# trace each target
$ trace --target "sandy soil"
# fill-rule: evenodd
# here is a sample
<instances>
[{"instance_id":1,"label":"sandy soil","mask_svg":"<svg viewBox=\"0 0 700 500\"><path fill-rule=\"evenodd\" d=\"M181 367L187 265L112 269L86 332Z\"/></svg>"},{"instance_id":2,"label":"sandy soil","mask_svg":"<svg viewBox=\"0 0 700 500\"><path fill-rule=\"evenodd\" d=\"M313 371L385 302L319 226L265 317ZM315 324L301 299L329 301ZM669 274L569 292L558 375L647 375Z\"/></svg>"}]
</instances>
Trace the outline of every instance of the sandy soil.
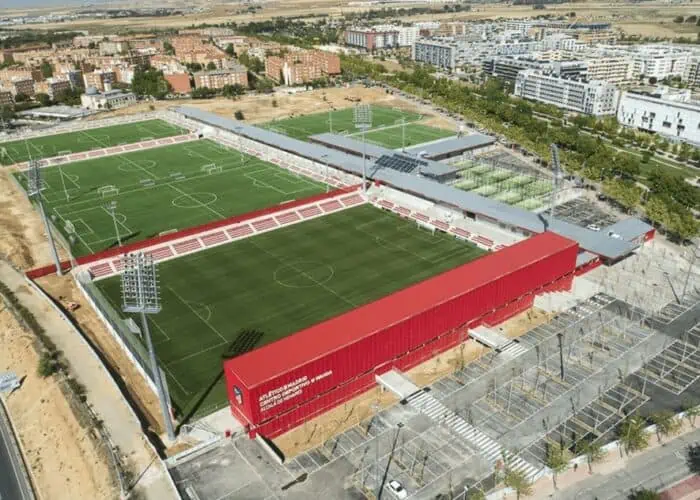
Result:
<instances>
[{"instance_id":1,"label":"sandy soil","mask_svg":"<svg viewBox=\"0 0 700 500\"><path fill-rule=\"evenodd\" d=\"M193 106L231 119L236 110L244 112L245 120L250 123L259 123L301 115L351 107L354 103L350 99L359 98L362 102L379 104L414 111L418 110L415 105L377 88L365 88L360 85L346 88L332 88L301 92L291 95L283 92L267 95L247 95L238 100L219 98L207 100L198 100L186 99L137 104L137 105L93 116L93 119L103 119L118 116L131 115L150 111L150 106L154 106L157 111L179 106ZM277 101L277 107L273 106L273 101Z\"/></svg>"},{"instance_id":2,"label":"sandy soil","mask_svg":"<svg viewBox=\"0 0 700 500\"><path fill-rule=\"evenodd\" d=\"M39 357L32 346L33 338L21 329L9 311L3 310L0 316L0 371L12 370L24 379L21 388L6 398L7 406L21 440L31 472L32 479L38 489L40 499L97 499L118 498L118 489L111 482L109 465L96 446L90 434L81 427L54 378L43 379L36 374Z\"/></svg>"},{"instance_id":3,"label":"sandy soil","mask_svg":"<svg viewBox=\"0 0 700 500\"><path fill-rule=\"evenodd\" d=\"M70 275L60 277L53 275L38 279L36 283L55 299L64 304L69 301L81 305L76 311L67 314L73 317L83 331L103 356L109 366L128 388L135 403L148 420L153 429L159 434L163 432L164 427L160 415L158 399L126 354L108 331L106 327L85 299Z\"/></svg>"},{"instance_id":4,"label":"sandy soil","mask_svg":"<svg viewBox=\"0 0 700 500\"><path fill-rule=\"evenodd\" d=\"M26 197L10 178L9 169L5 168L0 171L0 253L5 255L15 266L25 270L40 266L51 262L51 256L44 229L41 219ZM65 253L61 252L62 258L66 257Z\"/></svg>"},{"instance_id":5,"label":"sandy soil","mask_svg":"<svg viewBox=\"0 0 700 500\"><path fill-rule=\"evenodd\" d=\"M498 330L503 334L509 338L517 338L540 325L549 322L557 315L554 313L550 313L534 307L529 310L519 314L499 325Z\"/></svg>"},{"instance_id":6,"label":"sandy soil","mask_svg":"<svg viewBox=\"0 0 700 500\"><path fill-rule=\"evenodd\" d=\"M380 388L374 388L330 411L325 413L282 435L273 440L275 444L283 453L287 460L305 451L319 446L332 437L347 430L356 425L360 427L361 431L366 432L369 421L374 412L373 407L385 408L398 402L398 398L389 392L382 392Z\"/></svg>"}]
</instances>

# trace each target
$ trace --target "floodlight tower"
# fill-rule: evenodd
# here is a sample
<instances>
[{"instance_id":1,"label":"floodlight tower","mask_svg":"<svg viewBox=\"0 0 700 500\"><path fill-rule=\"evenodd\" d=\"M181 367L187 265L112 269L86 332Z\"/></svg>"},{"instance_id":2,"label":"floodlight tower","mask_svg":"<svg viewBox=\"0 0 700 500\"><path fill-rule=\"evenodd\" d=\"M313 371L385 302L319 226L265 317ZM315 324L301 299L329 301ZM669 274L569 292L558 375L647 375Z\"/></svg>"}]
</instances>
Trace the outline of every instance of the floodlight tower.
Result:
<instances>
[{"instance_id":1,"label":"floodlight tower","mask_svg":"<svg viewBox=\"0 0 700 500\"><path fill-rule=\"evenodd\" d=\"M690 256L688 270L684 284L682 294L681 296L682 300L685 298L688 286L689 281L695 262L698 257L698 252L700 249L700 239L697 239L694 246L691 251L692 255Z\"/></svg>"},{"instance_id":2,"label":"floodlight tower","mask_svg":"<svg viewBox=\"0 0 700 500\"><path fill-rule=\"evenodd\" d=\"M323 163L325 167L325 175L326 191L328 194L329 190L329 173L328 156L327 154L323 154L322 156L321 154L321 160Z\"/></svg>"},{"instance_id":3,"label":"floodlight tower","mask_svg":"<svg viewBox=\"0 0 700 500\"><path fill-rule=\"evenodd\" d=\"M553 174L553 183L551 197L550 215L550 219L554 219L555 206L558 192L559 182L559 178L561 170L558 148L556 144L552 142L551 147L552 162Z\"/></svg>"},{"instance_id":4,"label":"floodlight tower","mask_svg":"<svg viewBox=\"0 0 700 500\"><path fill-rule=\"evenodd\" d=\"M60 261L52 234L51 227L46 215L43 203L42 190L44 189L42 182L40 169L38 161L29 159L29 169L27 173L27 192L29 197L34 199L38 205L41 217L44 223L48 241L54 261L57 275L62 276L62 271Z\"/></svg>"},{"instance_id":5,"label":"floodlight tower","mask_svg":"<svg viewBox=\"0 0 700 500\"><path fill-rule=\"evenodd\" d=\"M362 131L363 151L363 162L362 175L363 193L366 193L366 130L372 127L372 112L370 104L356 104L353 111L354 125Z\"/></svg>"},{"instance_id":6,"label":"floodlight tower","mask_svg":"<svg viewBox=\"0 0 700 500\"><path fill-rule=\"evenodd\" d=\"M175 436L173 425L161 375L151 337L146 314L158 314L161 310L159 287L156 265L151 255L139 252L132 254L127 254L122 258L123 272L121 281L122 303L123 311L129 313L140 313L141 319L142 331L146 340L150 360L152 376L156 386L167 433L169 439L174 440Z\"/></svg>"},{"instance_id":7,"label":"floodlight tower","mask_svg":"<svg viewBox=\"0 0 700 500\"><path fill-rule=\"evenodd\" d=\"M110 215L113 221L116 236L119 248L122 244L119 230L118 225L116 218L117 201L113 200L106 204L104 207Z\"/></svg>"}]
</instances>

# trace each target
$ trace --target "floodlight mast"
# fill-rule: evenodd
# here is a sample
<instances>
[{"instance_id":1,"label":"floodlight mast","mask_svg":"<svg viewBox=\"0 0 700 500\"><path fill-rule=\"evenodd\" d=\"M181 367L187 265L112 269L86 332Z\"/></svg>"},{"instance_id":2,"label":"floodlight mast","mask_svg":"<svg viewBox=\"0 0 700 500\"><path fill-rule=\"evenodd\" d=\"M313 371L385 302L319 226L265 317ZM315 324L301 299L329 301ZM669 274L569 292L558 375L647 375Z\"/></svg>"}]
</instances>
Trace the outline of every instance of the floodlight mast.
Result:
<instances>
[{"instance_id":1,"label":"floodlight mast","mask_svg":"<svg viewBox=\"0 0 700 500\"><path fill-rule=\"evenodd\" d=\"M140 313L142 329L146 341L153 379L158 393L159 401L168 437L171 441L176 439L168 402L152 341L146 314L156 314L161 311L159 288L156 265L151 255L140 253L124 255L122 259L123 271L121 282L122 294L122 308L125 313Z\"/></svg>"},{"instance_id":2,"label":"floodlight mast","mask_svg":"<svg viewBox=\"0 0 700 500\"><path fill-rule=\"evenodd\" d=\"M365 195L367 190L366 181L366 130L372 127L372 112L370 104L356 104L353 110L353 114L355 127L361 129L362 133L363 151L363 159L362 178L363 192Z\"/></svg>"},{"instance_id":3,"label":"floodlight mast","mask_svg":"<svg viewBox=\"0 0 700 500\"><path fill-rule=\"evenodd\" d=\"M55 265L57 275L62 276L62 270L60 261L51 229L51 226L46 215L43 203L43 198L41 193L43 189L40 170L38 161L29 159L29 169L27 175L27 192L29 197L34 198L39 208L40 214L45 226L49 245Z\"/></svg>"},{"instance_id":4,"label":"floodlight mast","mask_svg":"<svg viewBox=\"0 0 700 500\"><path fill-rule=\"evenodd\" d=\"M119 230L118 225L116 218L116 213L117 201L113 200L105 206L106 209L110 214L113 221L116 236L118 245L120 248L122 245L122 243Z\"/></svg>"},{"instance_id":5,"label":"floodlight mast","mask_svg":"<svg viewBox=\"0 0 700 500\"><path fill-rule=\"evenodd\" d=\"M558 184L561 168L560 164L558 148L556 144L552 143L551 146L552 163L553 173L553 187L551 197L550 215L550 219L554 218L555 207L557 195L558 188ZM550 222L551 225L551 219Z\"/></svg>"}]
</instances>

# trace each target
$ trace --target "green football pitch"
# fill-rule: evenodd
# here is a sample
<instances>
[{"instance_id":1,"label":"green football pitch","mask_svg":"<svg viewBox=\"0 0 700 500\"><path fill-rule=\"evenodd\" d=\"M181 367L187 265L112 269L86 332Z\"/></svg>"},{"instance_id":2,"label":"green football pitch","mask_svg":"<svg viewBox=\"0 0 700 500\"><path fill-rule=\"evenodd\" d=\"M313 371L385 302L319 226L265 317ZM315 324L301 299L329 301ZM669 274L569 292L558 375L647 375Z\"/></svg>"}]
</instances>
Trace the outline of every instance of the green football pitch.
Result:
<instances>
[{"instance_id":1,"label":"green football pitch","mask_svg":"<svg viewBox=\"0 0 700 500\"><path fill-rule=\"evenodd\" d=\"M9 165L26 161L30 159L38 159L108 147L122 144L140 142L144 140L161 138L184 134L186 130L161 120L149 120L145 121L80 131L51 135L16 141L0 143L0 164Z\"/></svg>"},{"instance_id":2,"label":"green football pitch","mask_svg":"<svg viewBox=\"0 0 700 500\"><path fill-rule=\"evenodd\" d=\"M344 108L330 113L326 112L317 113L270 122L262 125L266 128L299 139L305 140L310 136L331 131L331 120L333 133L352 133L358 130L354 125L353 118L353 108ZM419 121L422 117L420 114L382 106L372 106L372 124L373 128L393 125L399 120L403 119L407 122Z\"/></svg>"},{"instance_id":3,"label":"green football pitch","mask_svg":"<svg viewBox=\"0 0 700 500\"><path fill-rule=\"evenodd\" d=\"M194 411L201 416L227 404L222 378L222 357L236 355L266 344L476 258L485 253L473 245L439 232L434 234L418 227L415 223L368 205L364 205L165 262L159 265L163 312L149 317L156 350L166 374L172 399L184 416ZM99 281L95 284L118 311L120 283L118 276Z\"/></svg>"},{"instance_id":4,"label":"green football pitch","mask_svg":"<svg viewBox=\"0 0 700 500\"><path fill-rule=\"evenodd\" d=\"M454 131L436 128L414 123L410 123L405 126L405 146L408 147L455 135ZM366 133L366 141L381 145L391 149L400 149L404 144L404 132L401 125L394 125L379 129L376 129ZM352 133L353 139L361 139L361 133Z\"/></svg>"},{"instance_id":5,"label":"green football pitch","mask_svg":"<svg viewBox=\"0 0 700 500\"><path fill-rule=\"evenodd\" d=\"M156 236L162 232L182 229L323 192L325 186L291 173L277 166L207 140L200 140L185 143L73 163L42 169L43 193L47 212L67 241L73 233L72 254L76 256L94 253L117 245L116 223L122 243L130 243ZM115 217L113 221L107 205L116 201ZM19 182L26 186L24 174L16 173Z\"/></svg>"}]
</instances>

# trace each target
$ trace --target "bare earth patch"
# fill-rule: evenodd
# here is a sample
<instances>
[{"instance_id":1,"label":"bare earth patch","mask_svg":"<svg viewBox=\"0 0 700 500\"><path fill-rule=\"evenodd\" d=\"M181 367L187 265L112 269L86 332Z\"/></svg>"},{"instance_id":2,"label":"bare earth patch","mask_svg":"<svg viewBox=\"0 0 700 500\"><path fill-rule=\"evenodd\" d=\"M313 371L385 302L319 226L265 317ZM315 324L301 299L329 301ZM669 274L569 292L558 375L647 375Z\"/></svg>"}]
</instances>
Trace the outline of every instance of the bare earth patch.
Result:
<instances>
[{"instance_id":1,"label":"bare earth patch","mask_svg":"<svg viewBox=\"0 0 700 500\"><path fill-rule=\"evenodd\" d=\"M24 379L21 388L6 397L6 403L24 450L33 481L41 499L98 499L119 498L118 489L112 484L108 465L89 434L79 423L54 378L41 378L36 373L39 357L33 346L33 336L22 329L8 310L3 310L0 315L0 371L12 370Z\"/></svg>"},{"instance_id":2,"label":"bare earth patch","mask_svg":"<svg viewBox=\"0 0 700 500\"><path fill-rule=\"evenodd\" d=\"M72 276L68 275L61 277L51 275L36 280L37 284L48 294L64 305L68 302L74 302L80 305L78 309L67 314L73 317L81 329L105 359L106 363L116 375L120 377L142 413L156 433L160 434L164 428L160 415L159 403L155 394L124 351L107 329L105 325L85 299L75 283Z\"/></svg>"}]
</instances>

